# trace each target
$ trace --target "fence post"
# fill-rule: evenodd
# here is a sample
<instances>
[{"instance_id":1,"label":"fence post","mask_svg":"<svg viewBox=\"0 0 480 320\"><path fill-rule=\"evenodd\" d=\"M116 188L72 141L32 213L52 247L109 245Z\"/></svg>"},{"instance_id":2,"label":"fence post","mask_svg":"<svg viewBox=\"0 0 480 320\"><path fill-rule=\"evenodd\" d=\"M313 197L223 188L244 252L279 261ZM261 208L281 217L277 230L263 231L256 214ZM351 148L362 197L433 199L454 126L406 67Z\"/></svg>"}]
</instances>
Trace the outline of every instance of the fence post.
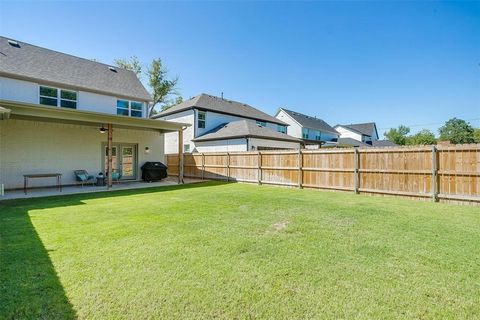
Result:
<instances>
[{"instance_id":1,"label":"fence post","mask_svg":"<svg viewBox=\"0 0 480 320\"><path fill-rule=\"evenodd\" d=\"M438 175L437 177L438 170L437 165L438 159L438 155L437 148L434 144L432 147L432 197L432 201L434 202L438 202Z\"/></svg>"},{"instance_id":2,"label":"fence post","mask_svg":"<svg viewBox=\"0 0 480 320\"><path fill-rule=\"evenodd\" d=\"M227 151L227 182L229 182L230 178L230 155Z\"/></svg>"},{"instance_id":3,"label":"fence post","mask_svg":"<svg viewBox=\"0 0 480 320\"><path fill-rule=\"evenodd\" d=\"M303 163L303 156L302 151L300 146L298 156L298 164L299 170L298 175L298 184L299 188L303 188L303 169L302 171Z\"/></svg>"},{"instance_id":4,"label":"fence post","mask_svg":"<svg viewBox=\"0 0 480 320\"><path fill-rule=\"evenodd\" d=\"M178 133L178 144L179 168L178 184L183 184L184 182L184 163L183 144L183 130L179 130Z\"/></svg>"},{"instance_id":5,"label":"fence post","mask_svg":"<svg viewBox=\"0 0 480 320\"><path fill-rule=\"evenodd\" d=\"M354 193L357 194L359 193L359 156L358 149L356 146L354 149Z\"/></svg>"},{"instance_id":6,"label":"fence post","mask_svg":"<svg viewBox=\"0 0 480 320\"><path fill-rule=\"evenodd\" d=\"M205 172L205 157L204 153L200 154L202 155L202 173L201 177L203 181L204 180Z\"/></svg>"},{"instance_id":7,"label":"fence post","mask_svg":"<svg viewBox=\"0 0 480 320\"><path fill-rule=\"evenodd\" d=\"M258 169L257 176L258 180L258 184L260 185L262 180L262 171L261 167L262 163L261 154L259 150L258 152L257 161Z\"/></svg>"}]
</instances>

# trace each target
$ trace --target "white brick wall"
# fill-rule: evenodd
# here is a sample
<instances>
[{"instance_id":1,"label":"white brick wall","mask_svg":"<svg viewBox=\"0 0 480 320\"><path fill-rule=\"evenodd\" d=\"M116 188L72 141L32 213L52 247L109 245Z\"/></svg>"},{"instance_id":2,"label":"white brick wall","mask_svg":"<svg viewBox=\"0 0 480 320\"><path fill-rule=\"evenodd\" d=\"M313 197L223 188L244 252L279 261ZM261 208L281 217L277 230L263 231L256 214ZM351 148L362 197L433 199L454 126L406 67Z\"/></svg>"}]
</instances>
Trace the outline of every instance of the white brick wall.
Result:
<instances>
[{"instance_id":1,"label":"white brick wall","mask_svg":"<svg viewBox=\"0 0 480 320\"><path fill-rule=\"evenodd\" d=\"M98 126L90 126L9 119L5 121L0 121L0 178L5 184L6 189L23 187L23 174L34 173L47 173L58 172L63 174L62 183L67 184L75 183L73 169L85 169L92 174L96 174L102 170L102 143L106 143L107 135L99 133ZM146 161L164 161L164 137L159 132L127 129L119 129L113 128L113 143L127 143L138 144L138 152L137 173L139 178L141 173L140 167ZM55 183L54 179L36 179L31 182L31 186L51 185ZM144 147L149 147L150 151L147 155Z\"/></svg>"}]
</instances>

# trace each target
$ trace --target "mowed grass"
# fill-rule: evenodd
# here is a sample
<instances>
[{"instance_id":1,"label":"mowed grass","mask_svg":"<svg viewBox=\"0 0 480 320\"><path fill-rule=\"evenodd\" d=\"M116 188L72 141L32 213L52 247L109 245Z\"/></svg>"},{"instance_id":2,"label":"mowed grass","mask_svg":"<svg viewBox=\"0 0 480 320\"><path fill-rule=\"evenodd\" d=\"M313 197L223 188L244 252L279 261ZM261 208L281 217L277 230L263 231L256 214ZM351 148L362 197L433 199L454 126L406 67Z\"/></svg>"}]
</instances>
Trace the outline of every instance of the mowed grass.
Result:
<instances>
[{"instance_id":1,"label":"mowed grass","mask_svg":"<svg viewBox=\"0 0 480 320\"><path fill-rule=\"evenodd\" d=\"M91 319L247 319L368 318L471 319L480 317L480 209L476 207L447 205L397 199L251 185L210 182L199 184L140 190L0 202L0 319L66 319L70 318Z\"/></svg>"}]
</instances>

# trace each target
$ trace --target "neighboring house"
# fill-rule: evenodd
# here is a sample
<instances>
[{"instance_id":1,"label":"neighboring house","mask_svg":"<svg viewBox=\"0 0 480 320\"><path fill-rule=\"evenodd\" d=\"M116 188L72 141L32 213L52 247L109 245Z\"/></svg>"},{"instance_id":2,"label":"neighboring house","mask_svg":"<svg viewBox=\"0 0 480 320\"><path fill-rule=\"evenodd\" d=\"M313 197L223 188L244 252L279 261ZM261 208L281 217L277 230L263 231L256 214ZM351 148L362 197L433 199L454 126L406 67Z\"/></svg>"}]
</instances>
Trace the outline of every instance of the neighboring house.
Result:
<instances>
[{"instance_id":1,"label":"neighboring house","mask_svg":"<svg viewBox=\"0 0 480 320\"><path fill-rule=\"evenodd\" d=\"M388 140L379 140L377 128L375 122L370 123L365 123L345 125L336 125L334 128L340 133L340 137L338 140L338 146L349 147L393 147L398 145Z\"/></svg>"},{"instance_id":2,"label":"neighboring house","mask_svg":"<svg viewBox=\"0 0 480 320\"><path fill-rule=\"evenodd\" d=\"M280 149L299 149L301 140L295 138L258 124L254 121L248 120L238 120L220 125L197 138L192 139L198 152L231 151L265 150Z\"/></svg>"},{"instance_id":3,"label":"neighboring house","mask_svg":"<svg viewBox=\"0 0 480 320\"><path fill-rule=\"evenodd\" d=\"M75 184L73 170L84 169L94 175L106 171L107 161L107 135L112 134L113 170L120 173L123 180L136 180L140 178L140 167L146 161L164 161L164 132L180 131L185 124L148 119L146 115L147 104L151 102L151 97L133 72L6 38L0 36L0 184L4 184L6 189L23 187L23 174L54 173L62 173L62 184ZM54 181L42 180L32 181L33 186L52 185ZM112 130L106 134L104 129L112 125Z\"/></svg>"},{"instance_id":4,"label":"neighboring house","mask_svg":"<svg viewBox=\"0 0 480 320\"><path fill-rule=\"evenodd\" d=\"M201 94L168 109L152 118L191 124L183 133L184 152L225 151L240 151L274 149L300 149L300 141L291 137L286 134L286 123L246 104L206 94ZM165 135L165 153L178 153L178 133L170 133ZM263 130L256 129L260 126Z\"/></svg>"},{"instance_id":5,"label":"neighboring house","mask_svg":"<svg viewBox=\"0 0 480 320\"><path fill-rule=\"evenodd\" d=\"M288 124L287 131L286 133L291 136L302 139L304 146L311 149L318 148L322 145L329 146L336 146L339 134L336 130L324 121L320 119L283 108L280 108L275 115L276 118Z\"/></svg>"},{"instance_id":6,"label":"neighboring house","mask_svg":"<svg viewBox=\"0 0 480 320\"><path fill-rule=\"evenodd\" d=\"M379 139L376 124L373 122L370 123L364 123L344 125L337 125L334 127L336 131L340 133L340 139L346 138L350 138L364 143L372 146L372 142Z\"/></svg>"}]
</instances>

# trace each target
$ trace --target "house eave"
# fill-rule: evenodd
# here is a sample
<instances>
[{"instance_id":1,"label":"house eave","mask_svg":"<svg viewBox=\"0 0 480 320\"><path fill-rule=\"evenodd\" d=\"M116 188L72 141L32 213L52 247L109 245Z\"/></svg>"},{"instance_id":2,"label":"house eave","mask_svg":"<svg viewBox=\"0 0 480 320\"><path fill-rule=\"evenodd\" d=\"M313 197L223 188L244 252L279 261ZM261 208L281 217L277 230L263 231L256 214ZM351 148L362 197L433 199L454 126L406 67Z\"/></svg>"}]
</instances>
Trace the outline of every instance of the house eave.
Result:
<instances>
[{"instance_id":1,"label":"house eave","mask_svg":"<svg viewBox=\"0 0 480 320\"><path fill-rule=\"evenodd\" d=\"M191 124L141 118L136 118L123 116L106 114L97 112L85 111L46 106L38 104L23 103L5 100L0 100L0 107L11 109L10 116L11 119L17 119L34 120L52 122L91 125L98 125L111 124L116 127L157 131L162 132L172 132L182 130Z\"/></svg>"},{"instance_id":2,"label":"house eave","mask_svg":"<svg viewBox=\"0 0 480 320\"><path fill-rule=\"evenodd\" d=\"M298 139L286 139L269 137L254 135L238 135L234 136L225 137L211 138L207 138L203 139L199 138L191 140L194 142L200 142L215 141L224 140L239 139L243 138L247 139L252 138L262 139L275 141L279 141L297 143L302 143L302 140Z\"/></svg>"}]
</instances>

